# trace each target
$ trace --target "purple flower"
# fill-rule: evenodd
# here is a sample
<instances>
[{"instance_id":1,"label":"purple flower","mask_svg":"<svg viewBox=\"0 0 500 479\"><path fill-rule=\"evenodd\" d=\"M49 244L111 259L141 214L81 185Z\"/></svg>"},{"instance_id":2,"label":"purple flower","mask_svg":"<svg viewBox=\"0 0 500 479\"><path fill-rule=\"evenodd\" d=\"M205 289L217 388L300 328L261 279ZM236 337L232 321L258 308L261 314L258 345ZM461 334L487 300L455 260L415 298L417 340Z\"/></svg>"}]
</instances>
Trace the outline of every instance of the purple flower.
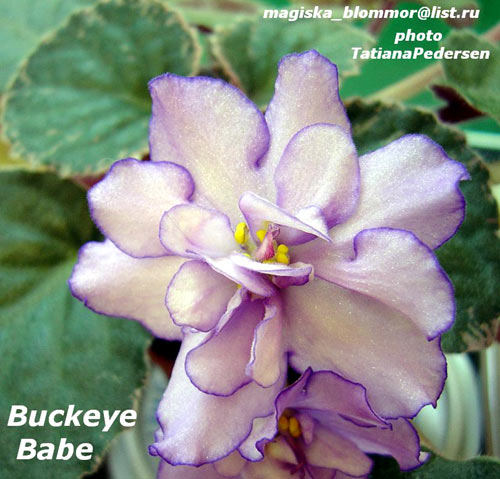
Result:
<instances>
[{"instance_id":1,"label":"purple flower","mask_svg":"<svg viewBox=\"0 0 500 479\"><path fill-rule=\"evenodd\" d=\"M298 381L280 393L275 402L275 410L270 416L254 420L253 432L238 450L220 461L197 468L186 466L172 466L162 460L157 479L185 479L203 477L209 479L232 477L243 479L336 479L352 477L367 477L372 467L372 461L366 454L392 455L404 471L420 466L427 455L420 452L418 435L408 420L402 418L395 420L384 420L373 411L366 398L366 391L361 385L350 382L329 371L313 372L308 369Z\"/></svg>"},{"instance_id":2,"label":"purple flower","mask_svg":"<svg viewBox=\"0 0 500 479\"><path fill-rule=\"evenodd\" d=\"M150 450L172 464L198 465L219 460L240 447L251 432L253 419L271 414L274 399L284 384L288 362L301 373L307 369L335 371L350 381L365 385L370 404L382 418L410 417L439 396L446 376L446 363L440 347L440 335L451 326L454 318L453 288L432 251L453 235L464 218L464 201L457 184L468 176L464 166L450 159L438 145L422 135L407 135L376 151L358 157L350 133L350 125L338 94L337 67L313 50L299 55L290 55L281 60L274 96L264 115L234 87L214 78L185 78L167 74L150 81L154 110L150 125L151 163L128 159L115 163L105 178L88 192L91 216L107 239L102 243L88 243L82 249L69 284L75 296L97 312L139 320L158 337L184 340L172 377L158 412L163 437Z\"/></svg>"}]
</instances>

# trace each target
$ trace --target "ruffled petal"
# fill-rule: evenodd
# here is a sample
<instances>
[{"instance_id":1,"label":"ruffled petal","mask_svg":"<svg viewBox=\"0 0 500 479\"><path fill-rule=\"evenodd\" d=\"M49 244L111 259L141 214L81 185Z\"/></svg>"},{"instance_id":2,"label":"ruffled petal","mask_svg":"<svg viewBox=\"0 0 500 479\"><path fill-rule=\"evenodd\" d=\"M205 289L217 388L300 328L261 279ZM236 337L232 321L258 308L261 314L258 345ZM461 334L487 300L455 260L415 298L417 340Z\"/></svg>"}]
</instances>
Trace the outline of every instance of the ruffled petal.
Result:
<instances>
[{"instance_id":1,"label":"ruffled petal","mask_svg":"<svg viewBox=\"0 0 500 479\"><path fill-rule=\"evenodd\" d=\"M223 397L205 394L195 387L186 374L184 365L187 353L198 346L206 337L206 333L196 333L186 332L169 384L158 408L157 417L163 432L163 438L150 447L150 454L159 455L170 464L201 465L224 458L236 449L245 439L250 434L254 418L270 415L274 408L274 399L281 388L285 379L283 378L270 388L263 388L252 382L228 397Z\"/></svg>"},{"instance_id":2,"label":"ruffled petal","mask_svg":"<svg viewBox=\"0 0 500 479\"><path fill-rule=\"evenodd\" d=\"M225 479L225 476L220 475L211 463L200 467L188 466L173 466L162 460L161 459L157 475L157 479Z\"/></svg>"},{"instance_id":3,"label":"ruffled petal","mask_svg":"<svg viewBox=\"0 0 500 479\"><path fill-rule=\"evenodd\" d=\"M288 265L277 263L264 263L256 261L242 254L231 254L230 259L238 266L262 274L284 277L302 278L304 277L309 278L313 272L313 268L311 265L299 262Z\"/></svg>"},{"instance_id":4,"label":"ruffled petal","mask_svg":"<svg viewBox=\"0 0 500 479\"><path fill-rule=\"evenodd\" d=\"M305 410L320 422L324 422L333 418L342 421L347 420L351 423L361 427L374 428L390 428L389 424L378 416L371 408L367 402L366 391L362 385L351 382L331 371L320 371L313 373L309 367L296 382L281 392L276 401L277 415L281 415L285 409L290 408L298 411Z\"/></svg>"},{"instance_id":5,"label":"ruffled petal","mask_svg":"<svg viewBox=\"0 0 500 479\"><path fill-rule=\"evenodd\" d=\"M245 466L246 462L239 453L235 451L228 456L214 463L213 466L218 473L222 476L226 478L234 477L238 477L240 473Z\"/></svg>"},{"instance_id":6,"label":"ruffled petal","mask_svg":"<svg viewBox=\"0 0 500 479\"><path fill-rule=\"evenodd\" d=\"M453 324L455 312L453 287L445 272L441 268L433 251L410 232L386 228L378 228L359 232L354 239L355 258L338 259L334 244L327 249L322 242L304 246L300 253L300 257L315 264L315 276L370 296L399 311L413 321L429 339L433 339L448 329Z\"/></svg>"},{"instance_id":7,"label":"ruffled petal","mask_svg":"<svg viewBox=\"0 0 500 479\"><path fill-rule=\"evenodd\" d=\"M276 293L276 289L270 281L263 275L245 268L236 265L230 257L215 258L205 257L205 261L216 271L246 288L250 291L260 296L266 297L271 296Z\"/></svg>"},{"instance_id":8,"label":"ruffled petal","mask_svg":"<svg viewBox=\"0 0 500 479\"><path fill-rule=\"evenodd\" d=\"M167 249L175 254L182 256L198 258L205 255L212 257L220 257L228 254L239 247L234 238L228 217L222 213L193 204L187 204L174 207L164 214L161 220L159 232L161 242Z\"/></svg>"},{"instance_id":9,"label":"ruffled petal","mask_svg":"<svg viewBox=\"0 0 500 479\"><path fill-rule=\"evenodd\" d=\"M284 57L281 61L278 68L278 75L275 85L275 93L267 109L265 116L271 137L269 151L263 163L266 175L272 175L286 146L294 134L304 127L318 123L329 123L343 127L347 132L351 129L345 110L338 93L338 80L337 67L326 58L315 51L311 50L300 54L292 54Z\"/></svg>"},{"instance_id":10,"label":"ruffled petal","mask_svg":"<svg viewBox=\"0 0 500 479\"><path fill-rule=\"evenodd\" d=\"M161 244L158 237L160 221L164 212L176 205L184 203L190 199L194 191L194 183L187 169L173 163L161 162L156 163L139 161L134 159L125 159L115 163L103 179L88 191L89 206L92 219L104 235L110 239L123 251L135 257L162 256L168 253Z\"/></svg>"},{"instance_id":11,"label":"ruffled petal","mask_svg":"<svg viewBox=\"0 0 500 479\"><path fill-rule=\"evenodd\" d=\"M298 479L302 477L300 472L292 473L297 464L297 460L293 451L287 442L282 437L278 437L271 442L266 444L265 451L265 456L263 460L258 462L249 462L242 471L241 478L246 479Z\"/></svg>"},{"instance_id":12,"label":"ruffled petal","mask_svg":"<svg viewBox=\"0 0 500 479\"><path fill-rule=\"evenodd\" d=\"M239 451L242 456L249 461L260 461L264 456L264 446L276 436L277 430L277 418L274 411L269 416L255 418L253 422L251 433L239 447Z\"/></svg>"},{"instance_id":13,"label":"ruffled petal","mask_svg":"<svg viewBox=\"0 0 500 479\"><path fill-rule=\"evenodd\" d=\"M294 135L285 149L274 175L274 179L277 190L277 205L294 215L305 207L314 206L320 209L329 228L346 220L353 212L356 206L359 193L359 168L356 150L349 133L340 127L327 124L317 124L304 128Z\"/></svg>"},{"instance_id":14,"label":"ruffled petal","mask_svg":"<svg viewBox=\"0 0 500 479\"><path fill-rule=\"evenodd\" d=\"M308 463L316 467L328 468L341 470L345 473L355 477L363 476L370 472L372 465L372 461L350 440L338 434L319 425L316 425L314 440L308 445L304 443L304 450Z\"/></svg>"},{"instance_id":15,"label":"ruffled petal","mask_svg":"<svg viewBox=\"0 0 500 479\"><path fill-rule=\"evenodd\" d=\"M386 422L376 415L367 400L365 388L361 385L353 383L339 376L331 371L321 371L313 373L308 369L297 382L280 393L276 402L278 411L282 412L286 408L294 408L299 419L301 411L306 411L305 417L309 416L324 428L351 441L363 452L395 456L403 470L416 467L422 463L419 459L420 451L419 439L417 433L408 421L404 419ZM304 419L299 420L304 434ZM349 471L340 467L345 473ZM314 431L316 438L316 427Z\"/></svg>"},{"instance_id":16,"label":"ruffled petal","mask_svg":"<svg viewBox=\"0 0 500 479\"><path fill-rule=\"evenodd\" d=\"M330 479L352 479L353 476L346 474L341 471L336 471L335 475ZM355 479L367 479L371 476L367 475L363 475L365 476L360 476L357 478Z\"/></svg>"},{"instance_id":17,"label":"ruffled petal","mask_svg":"<svg viewBox=\"0 0 500 479\"><path fill-rule=\"evenodd\" d=\"M222 396L229 396L246 384L251 382L252 378L248 376L245 371L246 366L250 360L251 349L255 329L264 316L265 308L262 300L244 302L233 314L231 318L221 330L209 335L202 343L187 354L185 367L187 374L194 385L203 392ZM279 355L274 358L279 364Z\"/></svg>"},{"instance_id":18,"label":"ruffled petal","mask_svg":"<svg viewBox=\"0 0 500 479\"><path fill-rule=\"evenodd\" d=\"M402 470L407 470L415 468L421 465L424 461L421 460L420 443L418 435L416 431L407 419L400 418L391 422L391 428L387 429L358 427L352 424L344 423L343 434L351 439L361 449L365 452L372 454L389 455L395 458L398 462Z\"/></svg>"},{"instance_id":19,"label":"ruffled petal","mask_svg":"<svg viewBox=\"0 0 500 479\"><path fill-rule=\"evenodd\" d=\"M188 326L201 331L208 331L215 327L227 309L228 304L236 290L236 284L213 270L206 262L194 260L183 264L173 278L168 287L166 298L166 305L174 323L180 326Z\"/></svg>"},{"instance_id":20,"label":"ruffled petal","mask_svg":"<svg viewBox=\"0 0 500 479\"><path fill-rule=\"evenodd\" d=\"M241 196L239 205L241 210L254 237L257 230L262 229L262 225L267 222L270 222L280 226L279 241L289 245L298 244L312 240L316 236L330 242L327 225L319 209L315 208L317 214L313 215L310 214L310 208L305 208L305 215L301 215L304 210L299 211L295 216L291 214L267 200L251 192L247 192Z\"/></svg>"},{"instance_id":21,"label":"ruffled petal","mask_svg":"<svg viewBox=\"0 0 500 479\"><path fill-rule=\"evenodd\" d=\"M249 463L241 473L241 479L248 479L300 479L303 477L300 472L291 473L294 468L277 460L271 459L264 459L263 461L256 463Z\"/></svg>"},{"instance_id":22,"label":"ruffled petal","mask_svg":"<svg viewBox=\"0 0 500 479\"><path fill-rule=\"evenodd\" d=\"M465 200L459 189L458 182L469 178L465 166L450 159L439 145L423 135L406 135L384 147L360 157L361 183L361 191L357 210L347 222L334 228L330 234L340 242L350 242L357 233L365 229L387 227L412 231L421 240L434 250L451 237L462 223L465 213Z\"/></svg>"},{"instance_id":23,"label":"ruffled petal","mask_svg":"<svg viewBox=\"0 0 500 479\"><path fill-rule=\"evenodd\" d=\"M179 257L169 256L158 258L134 258L122 252L109 239L101 243L89 242L80 249L78 261L73 270L69 283L72 294L95 312L139 321L157 337L173 340L182 339L181 329L172 322L164 302L166 290L171 279L185 260Z\"/></svg>"},{"instance_id":24,"label":"ruffled petal","mask_svg":"<svg viewBox=\"0 0 500 479\"><path fill-rule=\"evenodd\" d=\"M252 344L250 361L246 367L246 374L263 387L269 387L278 381L281 375L279 358L283 355L282 332L282 316L279 301L275 298L271 298L265 302L265 314L263 319L259 322L254 331L254 335Z\"/></svg>"},{"instance_id":25,"label":"ruffled petal","mask_svg":"<svg viewBox=\"0 0 500 479\"><path fill-rule=\"evenodd\" d=\"M334 370L347 379L366 386L368 402L383 418L415 415L425 404L435 404L444 384L446 373L446 362L438 340L428 341L418 328L404 316L374 299L320 280L316 280L303 286L281 290L284 306L284 317L287 322L288 346L291 364L301 372L310 367L316 370Z\"/></svg>"},{"instance_id":26,"label":"ruffled petal","mask_svg":"<svg viewBox=\"0 0 500 479\"><path fill-rule=\"evenodd\" d=\"M344 475L341 471L337 471L330 469L321 468L309 466L308 468L309 476L307 479L352 479L352 476Z\"/></svg>"},{"instance_id":27,"label":"ruffled petal","mask_svg":"<svg viewBox=\"0 0 500 479\"><path fill-rule=\"evenodd\" d=\"M149 86L153 102L153 112L150 124L150 147L152 161L172 161L188 168L195 180L197 189L196 194L197 199L203 197L214 207L223 211L235 222L239 216L237 205L239 195L246 190L257 191L261 184L261 176L257 170L257 164L269 147L269 132L263 116L256 106L251 102L236 88L220 80L200 77L188 78L167 74L151 80Z\"/></svg>"},{"instance_id":28,"label":"ruffled petal","mask_svg":"<svg viewBox=\"0 0 500 479\"><path fill-rule=\"evenodd\" d=\"M315 426L315 421L309 414L301 412L295 412L295 416L299 422L302 436L302 440L307 444L309 444L313 441Z\"/></svg>"}]
</instances>

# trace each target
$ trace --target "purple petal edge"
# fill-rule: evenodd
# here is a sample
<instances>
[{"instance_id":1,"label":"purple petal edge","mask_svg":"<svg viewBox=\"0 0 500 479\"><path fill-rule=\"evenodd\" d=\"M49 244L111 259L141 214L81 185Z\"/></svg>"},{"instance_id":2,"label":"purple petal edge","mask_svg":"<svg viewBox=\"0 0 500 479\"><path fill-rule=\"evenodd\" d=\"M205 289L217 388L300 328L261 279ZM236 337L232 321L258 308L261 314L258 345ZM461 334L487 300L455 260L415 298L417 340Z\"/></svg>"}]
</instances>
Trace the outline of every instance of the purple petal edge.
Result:
<instances>
[{"instance_id":1,"label":"purple petal edge","mask_svg":"<svg viewBox=\"0 0 500 479\"><path fill-rule=\"evenodd\" d=\"M76 268L77 268L81 255L83 255L85 249L88 245L96 243L97 244L101 243L93 240L92 242L88 242L83 245L78 252L77 261L73 267L70 277L67 281L68 287L72 296L82 302L88 309L97 314L101 315L135 321L139 323L143 327L154 337L171 341L179 341L179 338L175 337L175 338L164 336L159 336L155 333L148 327L147 322L137 318L126 316L117 316L119 317L111 316L105 312L104 312L92 307L88 303L88 298L85 296L81 296L76 293L73 288L72 283L72 279Z\"/></svg>"},{"instance_id":2,"label":"purple petal edge","mask_svg":"<svg viewBox=\"0 0 500 479\"><path fill-rule=\"evenodd\" d=\"M253 422L255 419L268 417L275 412L271 411L269 414L262 416L256 416L252 418L248 432L236 446L227 453L211 461L207 461L202 463L197 464L193 463L172 462L166 459L162 456L154 445L148 445L148 451L151 456L159 456L163 460L169 464L173 466L183 465L196 467L205 465L210 464L225 458L234 452L237 451L247 460L251 462L259 462L247 459L244 455L240 453L239 448L247 439L251 435L253 428ZM161 424L159 415L159 411L157 409L155 416L157 423L160 424L160 431L161 429ZM264 448L265 442L261 441L262 443L262 449ZM155 435L155 441L156 439L156 433ZM163 435L163 432L160 433Z\"/></svg>"},{"instance_id":3,"label":"purple petal edge","mask_svg":"<svg viewBox=\"0 0 500 479\"><path fill-rule=\"evenodd\" d=\"M356 197L356 201L352 205L351 209L338 217L326 221L328 229L330 229L337 225L342 223L348 219L354 212L356 210L360 194L361 186L361 177L359 161L359 157L357 157L356 170L357 185L353 193ZM345 131L350 135L350 130L346 130L341 126L328 123L317 123L306 126L298 131L293 135L283 151L282 158L287 152L294 140L305 131L313 127L320 126L327 126ZM276 196L276 205L280 205L281 201L279 188L276 186L277 195ZM358 152L351 136L350 141L355 152ZM339 102L343 105L341 101L339 96ZM322 208L317 207L321 212ZM307 205L310 206L317 206L315 205ZM345 107L344 108L344 112L346 112ZM332 64L336 68L336 65ZM293 54L288 56L295 55Z\"/></svg>"},{"instance_id":4,"label":"purple petal edge","mask_svg":"<svg viewBox=\"0 0 500 479\"><path fill-rule=\"evenodd\" d=\"M381 424L385 424L388 429L392 429L392 425L385 420L394 418L382 418L372 407L367 396L367 389L360 383L352 381L333 371L329 370L323 370L315 371L310 367L302 373L301 377L288 387L283 389L277 397L275 403L278 411L278 401L283 394L286 402L286 396L302 382L304 383L302 387L306 392L309 384L314 375L323 375L332 376L345 382L361 388L365 402L369 410L373 415L373 416L379 420ZM361 425L352 420L341 415L345 419L359 427L366 428L372 428L377 426L371 425Z\"/></svg>"},{"instance_id":5,"label":"purple petal edge","mask_svg":"<svg viewBox=\"0 0 500 479\"><path fill-rule=\"evenodd\" d=\"M311 49L301 53L293 53L283 56L280 60L278 64L278 73L282 64L286 59L294 57L298 58L309 55L313 55L317 57L323 61L334 73L337 83L339 86L338 74L338 70L337 66L326 57L324 56L315 49ZM345 106L340 97L340 92L338 86L337 88L337 99L342 108L346 118L350 127L350 122ZM274 93L269 103L272 102L276 93ZM350 133L352 128L349 128L348 132Z\"/></svg>"},{"instance_id":6,"label":"purple petal edge","mask_svg":"<svg viewBox=\"0 0 500 479\"><path fill-rule=\"evenodd\" d=\"M273 383L266 386L263 385L253 377L253 367L255 363L256 359L255 346L257 342L260 329L262 327L266 324L274 319L278 313L278 309L277 306L269 304L269 300L265 300L264 305L265 309L264 316L255 329L252 342L251 353L250 361L246 365L245 372L255 383L264 388L271 387L277 383L280 379L281 375L281 371L277 378Z\"/></svg>"},{"instance_id":7,"label":"purple petal edge","mask_svg":"<svg viewBox=\"0 0 500 479\"><path fill-rule=\"evenodd\" d=\"M466 200L459 186L461 181L466 181L471 179L471 177L466 166L462 163L449 157L448 155L442 146L430 138L426 135L417 133L413 133L404 135L383 147L367 151L362 156L367 155L379 150L383 150L393 144L404 140L408 138L415 137L420 138L426 142L431 144L438 149L441 154L446 160L446 161L459 166L462 171L462 175L458 177L455 183L455 190L460 203L458 210L461 209L462 211L461 219L458 223L454 231L446 237L432 249L438 249L451 238L455 235L461 226L466 216Z\"/></svg>"},{"instance_id":8,"label":"purple petal edge","mask_svg":"<svg viewBox=\"0 0 500 479\"><path fill-rule=\"evenodd\" d=\"M124 253L134 258L140 259L151 258L155 258L163 256L172 255L167 248L164 255L152 256L136 256L131 254L126 251L115 241L108 237L104 229L96 219L94 209L91 205L90 196L92 190L107 178L118 165L125 162L135 162L140 164L144 162L131 157L128 157L114 162L101 180L90 188L87 192L87 201L90 217L100 232L108 239L113 242L114 245ZM184 166L172 162L160 161L155 163L159 165L164 164L168 164L185 171L190 179L191 190L185 199L190 202L194 194L195 188L194 181L189 171Z\"/></svg>"},{"instance_id":9,"label":"purple petal edge","mask_svg":"<svg viewBox=\"0 0 500 479\"><path fill-rule=\"evenodd\" d=\"M229 392L225 394L221 393L217 393L213 391L209 391L202 388L197 384L190 373L189 373L187 365L191 354L206 344L221 333L229 322L228 320L221 329L217 328L213 329L211 334L210 334L198 345L192 349L187 353L185 361L184 368L186 375L189 379L192 385L201 392L205 394L214 396L219 397L227 397L231 396L244 387L254 381L251 377L247 376L247 378Z\"/></svg>"},{"instance_id":10,"label":"purple petal edge","mask_svg":"<svg viewBox=\"0 0 500 479\"><path fill-rule=\"evenodd\" d=\"M189 77L185 77L171 73L166 73L153 78L148 83L148 89L152 99L154 94L153 91L155 83L166 78L174 78L189 82L206 81L204 82L222 84L226 87L228 87L236 93L244 102L255 110L258 114L261 120L261 124L265 127L265 131L267 132L266 139L264 146L255 159L254 168L257 169L261 166L261 162L269 149L270 139L270 135L264 115L256 105L248 98L244 95L240 89L220 79L203 76ZM151 128L150 126L153 120L153 114L149 121L149 131ZM152 151L150 140L148 140L149 150Z\"/></svg>"},{"instance_id":11,"label":"purple petal edge","mask_svg":"<svg viewBox=\"0 0 500 479\"><path fill-rule=\"evenodd\" d=\"M349 260L354 262L357 258L358 254L358 243L361 236L367 232L378 231L386 231L403 232L410 235L416 242L420 246L429 253L431 254L437 271L449 288L449 295L452 300L453 308L451 319L443 328L439 330L433 335L426 336L427 341L431 341L450 329L453 325L456 317L456 304L453 284L447 274L441 266L437 257L433 250L423 242L411 231L394 228L384 227L377 228L368 228L357 233L353 240L353 246L354 254ZM337 285L343 287L342 285L325 278L316 272L316 276L326 281ZM360 293L377 301L381 302L380 299L369 295L365 293ZM392 307L389 303L386 305Z\"/></svg>"}]
</instances>

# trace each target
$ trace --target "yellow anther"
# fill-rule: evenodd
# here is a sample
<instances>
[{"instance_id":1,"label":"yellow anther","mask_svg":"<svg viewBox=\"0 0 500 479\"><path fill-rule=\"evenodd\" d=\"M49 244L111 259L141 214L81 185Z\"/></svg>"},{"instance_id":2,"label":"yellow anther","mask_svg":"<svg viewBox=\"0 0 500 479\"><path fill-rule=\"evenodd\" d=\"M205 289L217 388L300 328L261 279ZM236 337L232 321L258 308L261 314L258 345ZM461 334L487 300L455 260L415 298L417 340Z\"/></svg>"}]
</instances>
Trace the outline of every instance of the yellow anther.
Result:
<instances>
[{"instance_id":1,"label":"yellow anther","mask_svg":"<svg viewBox=\"0 0 500 479\"><path fill-rule=\"evenodd\" d=\"M248 236L248 229L247 225L243 222L241 222L235 227L234 237L237 242L238 243L242 245L246 243Z\"/></svg>"},{"instance_id":2,"label":"yellow anther","mask_svg":"<svg viewBox=\"0 0 500 479\"><path fill-rule=\"evenodd\" d=\"M280 253L288 253L289 251L289 247L284 244L280 244L277 248L277 252Z\"/></svg>"},{"instance_id":3,"label":"yellow anther","mask_svg":"<svg viewBox=\"0 0 500 479\"><path fill-rule=\"evenodd\" d=\"M256 233L257 238L262 242L264 240L264 236L265 238L267 232L265 230L261 229L259 230L257 230Z\"/></svg>"},{"instance_id":4,"label":"yellow anther","mask_svg":"<svg viewBox=\"0 0 500 479\"><path fill-rule=\"evenodd\" d=\"M284 415L283 415L279 418L278 425L278 430L282 433L287 433L289 429L289 418Z\"/></svg>"},{"instance_id":5,"label":"yellow anther","mask_svg":"<svg viewBox=\"0 0 500 479\"><path fill-rule=\"evenodd\" d=\"M299 421L294 417L293 416L288 419L289 424L288 429L290 434L293 438L297 438L301 436L301 430Z\"/></svg>"},{"instance_id":6,"label":"yellow anther","mask_svg":"<svg viewBox=\"0 0 500 479\"><path fill-rule=\"evenodd\" d=\"M290 260L288 254L282 252L278 252L275 257L276 261L279 263L285 264L288 265Z\"/></svg>"}]
</instances>

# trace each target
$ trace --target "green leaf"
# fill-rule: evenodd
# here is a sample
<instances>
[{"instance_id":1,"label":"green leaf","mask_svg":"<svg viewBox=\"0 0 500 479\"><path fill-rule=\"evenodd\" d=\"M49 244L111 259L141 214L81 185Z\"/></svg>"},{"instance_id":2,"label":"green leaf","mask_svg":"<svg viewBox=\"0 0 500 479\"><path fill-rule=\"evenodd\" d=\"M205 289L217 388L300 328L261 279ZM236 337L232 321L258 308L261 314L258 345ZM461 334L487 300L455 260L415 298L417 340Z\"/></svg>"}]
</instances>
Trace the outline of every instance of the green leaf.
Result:
<instances>
[{"instance_id":1,"label":"green leaf","mask_svg":"<svg viewBox=\"0 0 500 479\"><path fill-rule=\"evenodd\" d=\"M470 32L454 32L448 36L444 42L444 48L451 50L490 50L490 59L475 60L467 59L459 59L443 60L443 66L447 81L452 86L468 100L477 109L490 115L500 122L500 98L498 94L498 83L500 76L500 48Z\"/></svg>"},{"instance_id":2,"label":"green leaf","mask_svg":"<svg viewBox=\"0 0 500 479\"><path fill-rule=\"evenodd\" d=\"M8 82L21 62L35 47L43 36L52 29L56 27L73 12L95 2L95 0L2 0L0 4L0 93L4 90Z\"/></svg>"},{"instance_id":3,"label":"green leaf","mask_svg":"<svg viewBox=\"0 0 500 479\"><path fill-rule=\"evenodd\" d=\"M190 24L199 25L209 28L213 28L218 25L226 25L231 24L238 20L254 16L258 8L254 1L248 0L233 0L229 1L225 0L168 0L168 4L181 14Z\"/></svg>"},{"instance_id":4,"label":"green leaf","mask_svg":"<svg viewBox=\"0 0 500 479\"><path fill-rule=\"evenodd\" d=\"M374 467L370 476L371 479L497 479L500 475L500 462L496 459L484 457L471 459L466 461L454 461L445 459L436 455L432 455L428 462L421 467L413 471L407 472L401 472L395 460L391 458L383 457L376 457Z\"/></svg>"},{"instance_id":5,"label":"green leaf","mask_svg":"<svg viewBox=\"0 0 500 479\"><path fill-rule=\"evenodd\" d=\"M97 4L94 8L76 13L64 26L43 42L22 68L8 91L4 119L5 135L13 144L13 153L35 164L51 165L64 175L78 173L87 174L105 170L113 162L126 156L140 156L147 151L147 129L151 106L147 85L150 79L167 71L187 76L195 71L198 60L198 46L192 32L177 15L155 0L113 0Z\"/></svg>"},{"instance_id":6,"label":"green leaf","mask_svg":"<svg viewBox=\"0 0 500 479\"><path fill-rule=\"evenodd\" d=\"M289 53L305 51L314 48L337 64L341 77L357 74L359 70L359 61L353 60L352 47L358 46L368 48L373 42L372 36L362 30L346 23L333 23L328 20L300 20L293 23L283 19L264 19L260 18L253 21L247 20L239 22L232 26L217 29L212 44L214 55L225 73L233 83L243 89L252 100L261 105L266 104L271 99L276 75L276 67L281 57Z\"/></svg>"},{"instance_id":7,"label":"green leaf","mask_svg":"<svg viewBox=\"0 0 500 479\"><path fill-rule=\"evenodd\" d=\"M116 423L108 433L102 432L102 427L91 428L83 425L79 427L5 427L12 405L24 405L31 411L66 409L72 403L77 409L122 410L135 407L138 387L142 386L146 371L144 352L150 336L135 322L96 315L71 296L66 283L77 257L77 250L83 242L95 239L97 234L88 215L85 193L73 184L59 179L51 174L31 174L20 171L0 174L0 280L0 352L2 373L0 377L0 423L2 427L0 438L0 453L1 475L9 479L42 478L74 479L92 468L103 454L106 447L120 429ZM34 438L39 443L58 443L62 436L75 445L87 442L93 445L93 461L81 461L74 458L67 461L15 460L21 438Z\"/></svg>"},{"instance_id":8,"label":"green leaf","mask_svg":"<svg viewBox=\"0 0 500 479\"><path fill-rule=\"evenodd\" d=\"M489 176L488 171L480 160L479 156L465 145L465 140L461 133L438 123L434 115L424 110L398 105L387 105L379 103L365 103L360 100L354 100L348 107L348 114L352 122L354 139L360 153L376 149L408 133L419 133L427 135L442 146L450 157L465 164L472 177L471 181L462 182L460 186L467 202L466 219L456 235L436 252L440 262L454 284L457 307L456 321L452 329L444 334L442 344L445 352L459 352L484 348L492 342L495 332L495 321L500 311L500 298L497 288L500 283L500 241L495 233L498 227L496 204L487 185Z\"/></svg>"},{"instance_id":9,"label":"green leaf","mask_svg":"<svg viewBox=\"0 0 500 479\"><path fill-rule=\"evenodd\" d=\"M29 168L30 165L18 158L13 158L10 154L10 150L8 145L4 142L0 140L0 171L7 170L25 169Z\"/></svg>"}]
</instances>

